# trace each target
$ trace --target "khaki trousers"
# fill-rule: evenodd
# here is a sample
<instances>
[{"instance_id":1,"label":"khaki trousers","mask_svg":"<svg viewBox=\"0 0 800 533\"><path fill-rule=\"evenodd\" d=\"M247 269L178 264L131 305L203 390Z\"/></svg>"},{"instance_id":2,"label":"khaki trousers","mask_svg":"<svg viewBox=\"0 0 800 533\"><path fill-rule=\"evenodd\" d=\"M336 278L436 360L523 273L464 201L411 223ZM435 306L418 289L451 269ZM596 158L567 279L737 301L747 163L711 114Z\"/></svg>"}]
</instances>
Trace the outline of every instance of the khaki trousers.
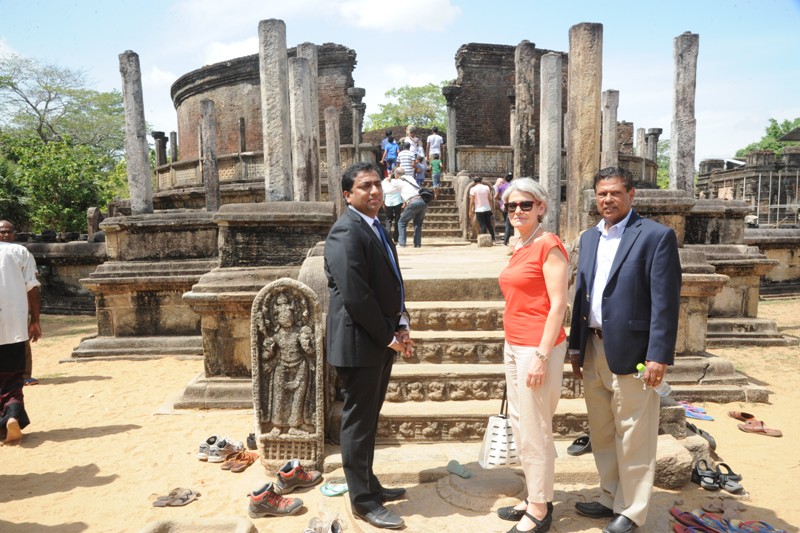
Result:
<instances>
[{"instance_id":1,"label":"khaki trousers","mask_svg":"<svg viewBox=\"0 0 800 533\"><path fill-rule=\"evenodd\" d=\"M602 341L591 334L587 347L583 370L584 390L592 449L599 474L602 493L598 502L625 516L640 526L645 523L654 479L660 407L660 398L650 386L643 390L643 382L632 375L615 375L609 370Z\"/></svg>"},{"instance_id":2,"label":"khaki trousers","mask_svg":"<svg viewBox=\"0 0 800 533\"><path fill-rule=\"evenodd\" d=\"M544 383L540 386L529 388L526 384L527 371L538 347L526 347L514 346L504 343L504 360L507 388L508 412L512 430L525 477L528 502L543 503L553 501L554 469L556 454L552 430L552 420L561 395L566 345L565 341L553 348L547 366Z\"/></svg>"}]
</instances>

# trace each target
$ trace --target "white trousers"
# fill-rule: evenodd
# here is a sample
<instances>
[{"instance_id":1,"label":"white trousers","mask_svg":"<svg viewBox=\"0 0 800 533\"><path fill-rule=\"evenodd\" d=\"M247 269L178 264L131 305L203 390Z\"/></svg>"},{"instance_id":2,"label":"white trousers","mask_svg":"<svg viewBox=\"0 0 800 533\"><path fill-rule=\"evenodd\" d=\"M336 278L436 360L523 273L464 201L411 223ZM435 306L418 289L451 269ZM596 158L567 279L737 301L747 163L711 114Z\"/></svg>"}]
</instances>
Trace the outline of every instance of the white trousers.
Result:
<instances>
[{"instance_id":1,"label":"white trousers","mask_svg":"<svg viewBox=\"0 0 800 533\"><path fill-rule=\"evenodd\" d=\"M552 349L543 385L528 388L526 381L528 368L534 358L537 347L504 345L504 360L510 421L525 478L528 502L543 503L553 501L554 473L554 466L556 455L552 429L552 420L561 395L566 345L566 340Z\"/></svg>"}]
</instances>

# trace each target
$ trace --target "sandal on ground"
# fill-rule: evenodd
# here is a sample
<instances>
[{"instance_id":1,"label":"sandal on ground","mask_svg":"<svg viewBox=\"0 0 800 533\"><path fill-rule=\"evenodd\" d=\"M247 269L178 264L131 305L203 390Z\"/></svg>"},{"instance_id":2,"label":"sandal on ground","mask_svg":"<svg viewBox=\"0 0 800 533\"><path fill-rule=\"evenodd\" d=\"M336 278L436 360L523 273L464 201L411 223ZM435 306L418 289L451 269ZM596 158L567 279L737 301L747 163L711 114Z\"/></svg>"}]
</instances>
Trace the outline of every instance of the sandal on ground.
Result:
<instances>
[{"instance_id":1,"label":"sandal on ground","mask_svg":"<svg viewBox=\"0 0 800 533\"><path fill-rule=\"evenodd\" d=\"M715 491L720 489L719 485L717 482L716 471L710 470L706 461L704 460L699 460L694 465L691 476L691 481L699 485L706 490ZM692 524L684 524L688 526Z\"/></svg>"},{"instance_id":2,"label":"sandal on ground","mask_svg":"<svg viewBox=\"0 0 800 533\"><path fill-rule=\"evenodd\" d=\"M715 473L715 479L719 488L733 494L741 493L745 490L742 485L736 481L734 481L728 474L723 474L718 464ZM741 480L741 476L734 474L735 477L739 477Z\"/></svg>"},{"instance_id":3,"label":"sandal on ground","mask_svg":"<svg viewBox=\"0 0 800 533\"><path fill-rule=\"evenodd\" d=\"M728 464L724 463L718 463L717 468L718 472L721 467L725 469L724 475L730 480L738 482L742 480L743 476L734 472L733 471Z\"/></svg>"},{"instance_id":4,"label":"sandal on ground","mask_svg":"<svg viewBox=\"0 0 800 533\"><path fill-rule=\"evenodd\" d=\"M669 511L670 515L683 526L691 528L695 528L701 531L707 531L707 525L696 515L682 510L676 507L672 507Z\"/></svg>"},{"instance_id":5,"label":"sandal on ground","mask_svg":"<svg viewBox=\"0 0 800 533\"><path fill-rule=\"evenodd\" d=\"M749 533L786 533L786 530L781 529L777 529L770 524L762 521L757 521L742 521L737 524L739 531Z\"/></svg>"},{"instance_id":6,"label":"sandal on ground","mask_svg":"<svg viewBox=\"0 0 800 533\"><path fill-rule=\"evenodd\" d=\"M179 488L172 489L168 495L159 497L151 504L155 507L164 507L183 506L195 500L195 498L200 496L201 494L190 489L178 487Z\"/></svg>"},{"instance_id":7,"label":"sandal on ground","mask_svg":"<svg viewBox=\"0 0 800 533\"><path fill-rule=\"evenodd\" d=\"M230 469L231 472L238 473L242 472L254 463L258 455L257 453L244 451L239 453L236 459Z\"/></svg>"},{"instance_id":8,"label":"sandal on ground","mask_svg":"<svg viewBox=\"0 0 800 533\"><path fill-rule=\"evenodd\" d=\"M330 497L338 496L343 494L348 491L348 487L345 478L335 478L328 481L320 487L320 492L324 495Z\"/></svg>"},{"instance_id":9,"label":"sandal on ground","mask_svg":"<svg viewBox=\"0 0 800 533\"><path fill-rule=\"evenodd\" d=\"M713 451L716 449L716 442L714 438L707 432L699 428L693 424L687 421L686 424L686 428L690 430L699 436L705 439L709 444L710 449Z\"/></svg>"},{"instance_id":10,"label":"sandal on ground","mask_svg":"<svg viewBox=\"0 0 800 533\"><path fill-rule=\"evenodd\" d=\"M751 420L755 420L755 416L751 414L746 412L736 411L728 411L728 416L735 419L739 420L743 422L747 422Z\"/></svg>"},{"instance_id":11,"label":"sandal on ground","mask_svg":"<svg viewBox=\"0 0 800 533\"><path fill-rule=\"evenodd\" d=\"M592 451L590 436L586 435L576 438L571 445L567 449L567 454L574 456L579 456Z\"/></svg>"},{"instance_id":12,"label":"sandal on ground","mask_svg":"<svg viewBox=\"0 0 800 533\"><path fill-rule=\"evenodd\" d=\"M743 424L738 424L737 427L742 431L748 433L760 434L773 437L782 437L782 433L780 430L766 427L763 421L753 419Z\"/></svg>"}]
</instances>

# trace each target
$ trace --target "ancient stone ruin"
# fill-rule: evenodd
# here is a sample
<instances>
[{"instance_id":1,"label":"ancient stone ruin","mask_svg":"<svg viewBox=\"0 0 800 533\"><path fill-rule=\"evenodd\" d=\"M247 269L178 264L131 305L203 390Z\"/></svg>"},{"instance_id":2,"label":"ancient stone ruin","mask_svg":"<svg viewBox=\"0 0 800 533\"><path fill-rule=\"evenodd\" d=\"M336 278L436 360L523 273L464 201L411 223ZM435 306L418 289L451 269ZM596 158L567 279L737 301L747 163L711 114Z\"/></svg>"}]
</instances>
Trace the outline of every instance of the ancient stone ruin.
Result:
<instances>
[{"instance_id":1,"label":"ancient stone ruin","mask_svg":"<svg viewBox=\"0 0 800 533\"><path fill-rule=\"evenodd\" d=\"M318 299L312 290L298 281L284 278L268 284L258 293L253 302L251 317L252 383L256 425L256 437L264 466L271 470L281 467L288 458L299 458L306 468L321 468L324 451L324 424L323 377L324 355L322 314Z\"/></svg>"}]
</instances>

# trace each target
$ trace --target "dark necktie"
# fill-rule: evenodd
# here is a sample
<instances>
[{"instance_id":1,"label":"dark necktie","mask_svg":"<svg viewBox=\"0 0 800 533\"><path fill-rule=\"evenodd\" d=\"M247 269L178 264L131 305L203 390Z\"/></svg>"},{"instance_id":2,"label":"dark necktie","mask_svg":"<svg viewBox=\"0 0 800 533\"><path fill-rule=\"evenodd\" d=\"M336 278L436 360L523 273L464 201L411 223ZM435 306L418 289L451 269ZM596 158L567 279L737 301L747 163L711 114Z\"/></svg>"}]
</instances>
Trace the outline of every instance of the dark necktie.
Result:
<instances>
[{"instance_id":1,"label":"dark necktie","mask_svg":"<svg viewBox=\"0 0 800 533\"><path fill-rule=\"evenodd\" d=\"M401 309L405 311L404 300L404 289L402 279L390 246L389 247L387 236L383 227L376 218L373 223L373 225L376 229L381 240L389 256L393 271L400 285L401 291Z\"/></svg>"}]
</instances>

